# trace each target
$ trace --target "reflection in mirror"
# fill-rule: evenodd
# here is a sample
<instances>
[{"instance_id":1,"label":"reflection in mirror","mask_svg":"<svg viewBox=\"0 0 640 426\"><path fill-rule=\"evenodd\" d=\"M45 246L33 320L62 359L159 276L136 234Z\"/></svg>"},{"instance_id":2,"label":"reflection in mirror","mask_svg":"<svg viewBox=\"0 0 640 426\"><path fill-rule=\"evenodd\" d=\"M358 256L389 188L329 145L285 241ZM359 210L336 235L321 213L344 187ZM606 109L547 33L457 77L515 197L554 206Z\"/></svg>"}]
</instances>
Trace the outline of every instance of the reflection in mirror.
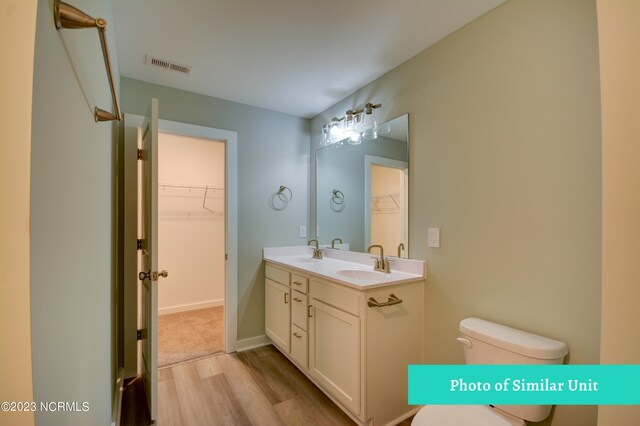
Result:
<instances>
[{"instance_id":1,"label":"reflection in mirror","mask_svg":"<svg viewBox=\"0 0 640 426\"><path fill-rule=\"evenodd\" d=\"M379 244L383 246L385 255L396 256L400 250L402 258L408 256L408 114L388 121L391 131L372 140L365 140L360 145L335 144L316 150L316 216L322 243L325 244L335 238L340 238L346 243L350 244L350 250L364 252L370 244Z\"/></svg>"}]
</instances>

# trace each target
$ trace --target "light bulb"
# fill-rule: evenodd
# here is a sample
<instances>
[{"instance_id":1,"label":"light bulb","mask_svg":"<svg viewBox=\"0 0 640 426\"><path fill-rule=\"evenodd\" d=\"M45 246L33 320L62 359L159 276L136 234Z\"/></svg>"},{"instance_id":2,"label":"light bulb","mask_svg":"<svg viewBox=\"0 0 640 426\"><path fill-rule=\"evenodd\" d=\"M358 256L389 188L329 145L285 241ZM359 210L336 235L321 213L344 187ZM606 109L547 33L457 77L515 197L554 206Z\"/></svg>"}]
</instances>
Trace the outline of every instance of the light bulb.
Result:
<instances>
[{"instance_id":1,"label":"light bulb","mask_svg":"<svg viewBox=\"0 0 640 426\"><path fill-rule=\"evenodd\" d=\"M362 143L361 136L361 134L356 132L348 139L348 143L352 145L357 145Z\"/></svg>"},{"instance_id":2,"label":"light bulb","mask_svg":"<svg viewBox=\"0 0 640 426\"><path fill-rule=\"evenodd\" d=\"M341 140L345 138L344 134L343 133L343 123L340 119L335 118L333 119L332 120L331 125L329 133L329 138L331 142L336 142Z\"/></svg>"},{"instance_id":3,"label":"light bulb","mask_svg":"<svg viewBox=\"0 0 640 426\"><path fill-rule=\"evenodd\" d=\"M347 137L351 137L355 134L357 133L356 126L356 116L355 116L353 111L352 110L348 110L346 114L343 134Z\"/></svg>"}]
</instances>

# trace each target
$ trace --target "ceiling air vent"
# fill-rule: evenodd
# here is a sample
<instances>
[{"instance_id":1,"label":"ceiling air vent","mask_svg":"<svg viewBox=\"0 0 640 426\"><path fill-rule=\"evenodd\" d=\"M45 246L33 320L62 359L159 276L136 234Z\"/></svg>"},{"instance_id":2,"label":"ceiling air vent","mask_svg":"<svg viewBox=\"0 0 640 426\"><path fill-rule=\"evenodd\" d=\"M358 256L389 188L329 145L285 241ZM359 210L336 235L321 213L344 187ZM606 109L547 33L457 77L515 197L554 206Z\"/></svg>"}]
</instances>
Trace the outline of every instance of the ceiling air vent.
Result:
<instances>
[{"instance_id":1,"label":"ceiling air vent","mask_svg":"<svg viewBox=\"0 0 640 426\"><path fill-rule=\"evenodd\" d=\"M180 64L170 61L153 57L149 55L145 55L145 63L156 66L162 68L171 70L179 72L186 74L190 73L193 67Z\"/></svg>"}]
</instances>

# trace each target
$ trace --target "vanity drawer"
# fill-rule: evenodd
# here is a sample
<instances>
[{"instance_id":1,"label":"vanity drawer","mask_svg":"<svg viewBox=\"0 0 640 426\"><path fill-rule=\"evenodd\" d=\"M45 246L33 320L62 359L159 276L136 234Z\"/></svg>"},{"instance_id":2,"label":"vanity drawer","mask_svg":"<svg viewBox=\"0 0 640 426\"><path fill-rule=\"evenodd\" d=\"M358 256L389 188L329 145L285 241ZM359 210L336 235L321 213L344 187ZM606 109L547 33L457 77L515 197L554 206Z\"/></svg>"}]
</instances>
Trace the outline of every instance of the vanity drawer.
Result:
<instances>
[{"instance_id":1,"label":"vanity drawer","mask_svg":"<svg viewBox=\"0 0 640 426\"><path fill-rule=\"evenodd\" d=\"M330 283L312 280L310 286L310 295L312 299L315 299L359 317L359 305L361 298L358 291L348 289L341 285L337 285Z\"/></svg>"},{"instance_id":2,"label":"vanity drawer","mask_svg":"<svg viewBox=\"0 0 640 426\"><path fill-rule=\"evenodd\" d=\"M292 323L304 330L307 330L307 318L308 296L296 290L292 292L292 301L291 305L292 313Z\"/></svg>"},{"instance_id":3,"label":"vanity drawer","mask_svg":"<svg viewBox=\"0 0 640 426\"><path fill-rule=\"evenodd\" d=\"M308 347L307 343L308 339L307 332L301 329L295 325L292 325L291 344L291 352L290 354L292 359L305 369L308 368Z\"/></svg>"},{"instance_id":4,"label":"vanity drawer","mask_svg":"<svg viewBox=\"0 0 640 426\"><path fill-rule=\"evenodd\" d=\"M296 290L306 294L307 292L308 294L308 278L305 277L300 275L294 274L292 274L292 287Z\"/></svg>"},{"instance_id":5,"label":"vanity drawer","mask_svg":"<svg viewBox=\"0 0 640 426\"><path fill-rule=\"evenodd\" d=\"M272 266L266 263L265 270L265 276L270 279L281 284L288 286L291 284L289 280L290 274L289 272Z\"/></svg>"}]
</instances>

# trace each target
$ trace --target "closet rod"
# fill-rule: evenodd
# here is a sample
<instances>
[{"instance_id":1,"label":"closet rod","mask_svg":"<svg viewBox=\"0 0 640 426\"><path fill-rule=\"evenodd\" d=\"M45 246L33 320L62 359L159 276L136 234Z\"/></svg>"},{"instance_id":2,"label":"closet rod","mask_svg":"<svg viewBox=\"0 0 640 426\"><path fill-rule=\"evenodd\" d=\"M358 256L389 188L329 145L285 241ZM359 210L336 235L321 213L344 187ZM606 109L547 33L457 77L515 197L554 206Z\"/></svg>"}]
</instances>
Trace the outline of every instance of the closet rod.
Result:
<instances>
[{"instance_id":1,"label":"closet rod","mask_svg":"<svg viewBox=\"0 0 640 426\"><path fill-rule=\"evenodd\" d=\"M94 18L72 6L59 0L54 0L54 17L56 29L59 30L64 28L71 29L97 28L99 35L106 71L108 76L113 103L114 113L106 111L94 106L94 118L96 122L103 121L122 120L122 116L114 83L106 38L106 29L107 23L105 19L101 18Z\"/></svg>"},{"instance_id":2,"label":"closet rod","mask_svg":"<svg viewBox=\"0 0 640 426\"><path fill-rule=\"evenodd\" d=\"M158 184L159 189L176 189L199 190L206 190L223 191L225 187L217 186L191 185L180 184Z\"/></svg>"}]
</instances>

